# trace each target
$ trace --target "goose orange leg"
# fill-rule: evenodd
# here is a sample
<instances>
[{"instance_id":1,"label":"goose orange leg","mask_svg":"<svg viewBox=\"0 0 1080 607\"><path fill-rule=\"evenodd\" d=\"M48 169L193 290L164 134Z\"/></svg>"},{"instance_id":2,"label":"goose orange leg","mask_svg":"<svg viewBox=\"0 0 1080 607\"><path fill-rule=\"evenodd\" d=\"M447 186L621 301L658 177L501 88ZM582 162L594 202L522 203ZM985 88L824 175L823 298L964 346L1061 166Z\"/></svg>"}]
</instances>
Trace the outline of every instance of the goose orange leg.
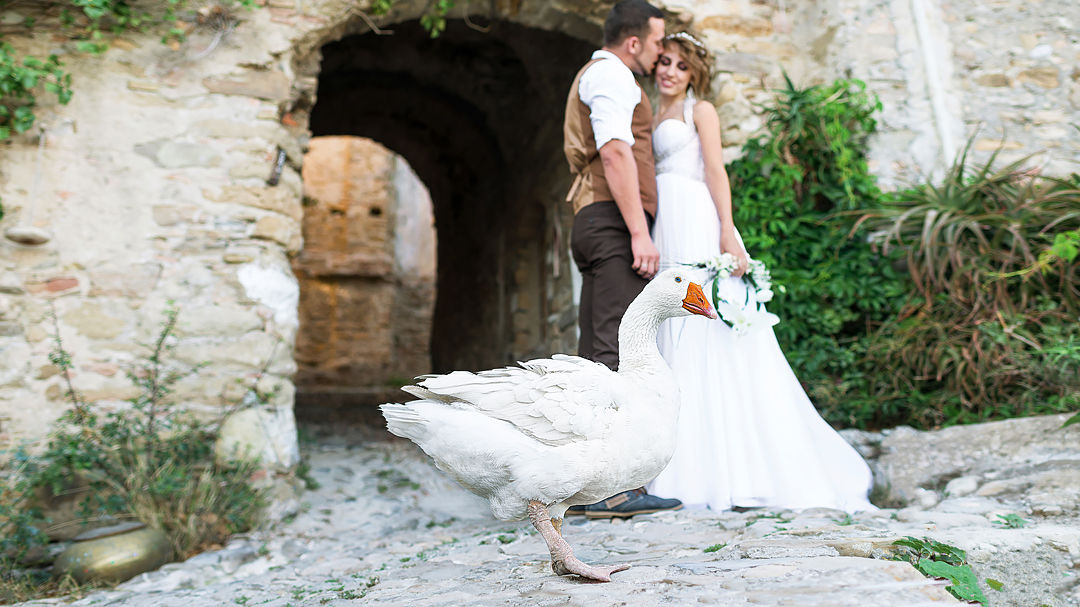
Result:
<instances>
[{"instance_id":1,"label":"goose orange leg","mask_svg":"<svg viewBox=\"0 0 1080 607\"><path fill-rule=\"evenodd\" d=\"M553 571L559 575L575 574L585 578L606 582L611 581L611 574L628 569L630 565L596 566L591 566L584 563L575 557L569 545L556 530L545 506L538 501L530 501L527 511L532 522L547 544L551 555Z\"/></svg>"}]
</instances>

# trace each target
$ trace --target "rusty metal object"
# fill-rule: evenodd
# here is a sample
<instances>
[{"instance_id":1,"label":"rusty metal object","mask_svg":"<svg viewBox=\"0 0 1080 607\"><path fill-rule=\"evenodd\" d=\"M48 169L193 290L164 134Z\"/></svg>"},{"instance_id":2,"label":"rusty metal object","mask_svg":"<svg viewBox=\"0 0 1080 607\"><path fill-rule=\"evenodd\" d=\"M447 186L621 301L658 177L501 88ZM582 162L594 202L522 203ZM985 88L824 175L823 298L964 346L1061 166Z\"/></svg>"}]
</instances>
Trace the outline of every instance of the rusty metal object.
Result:
<instances>
[{"instance_id":1,"label":"rusty metal object","mask_svg":"<svg viewBox=\"0 0 1080 607\"><path fill-rule=\"evenodd\" d=\"M171 560L172 549L166 536L160 531L139 522L130 522L92 530L76 536L72 545L59 555L54 563L54 570L59 574L70 574L77 582L101 581L113 583L119 583L141 573L155 569Z\"/></svg>"}]
</instances>

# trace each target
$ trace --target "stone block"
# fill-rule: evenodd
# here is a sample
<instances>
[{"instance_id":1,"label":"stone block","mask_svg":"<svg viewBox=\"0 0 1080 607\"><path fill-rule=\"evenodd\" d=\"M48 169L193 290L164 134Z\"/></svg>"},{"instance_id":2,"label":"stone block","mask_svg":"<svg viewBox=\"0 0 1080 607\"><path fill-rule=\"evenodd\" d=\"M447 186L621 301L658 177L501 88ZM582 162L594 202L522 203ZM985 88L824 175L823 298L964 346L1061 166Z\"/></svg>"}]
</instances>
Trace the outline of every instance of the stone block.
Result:
<instances>
[{"instance_id":1,"label":"stone block","mask_svg":"<svg viewBox=\"0 0 1080 607\"><path fill-rule=\"evenodd\" d=\"M193 221L197 210L195 207L182 207L174 205L154 205L152 209L152 215L155 222L159 225L165 227L186 223Z\"/></svg>"},{"instance_id":2,"label":"stone block","mask_svg":"<svg viewBox=\"0 0 1080 607\"><path fill-rule=\"evenodd\" d=\"M163 168L214 167L220 165L221 157L212 147L202 144L164 139L137 145L134 151L150 159Z\"/></svg>"},{"instance_id":3,"label":"stone block","mask_svg":"<svg viewBox=\"0 0 1080 607\"><path fill-rule=\"evenodd\" d=\"M127 297L140 299L144 298L152 292L160 280L162 269L160 264L153 262L145 262L123 266L112 264L99 267L90 271L89 275L91 287L90 296L106 296Z\"/></svg>"},{"instance_id":4,"label":"stone block","mask_svg":"<svg viewBox=\"0 0 1080 607\"><path fill-rule=\"evenodd\" d=\"M286 153L291 163L298 167L303 163L304 153L297 138L277 124L251 124L240 121L219 119L209 119L194 123L188 131L192 136L235 139L250 141L260 139L282 148ZM276 110L274 110L273 120L277 120ZM265 174L269 175L269 165Z\"/></svg>"},{"instance_id":5,"label":"stone block","mask_svg":"<svg viewBox=\"0 0 1080 607\"><path fill-rule=\"evenodd\" d=\"M78 278L69 276L54 277L41 279L28 279L24 285L26 292L33 294L56 295L60 295L74 292L78 290L80 284Z\"/></svg>"},{"instance_id":6,"label":"stone block","mask_svg":"<svg viewBox=\"0 0 1080 607\"><path fill-rule=\"evenodd\" d=\"M1023 149L1023 144L1013 141L1003 141L999 139L977 139L973 148L978 151L1014 150Z\"/></svg>"},{"instance_id":7,"label":"stone block","mask_svg":"<svg viewBox=\"0 0 1080 607\"><path fill-rule=\"evenodd\" d=\"M271 174L273 161L265 159L250 159L243 162L235 164L229 168L229 177L235 180L250 179L260 179L264 180Z\"/></svg>"},{"instance_id":8,"label":"stone block","mask_svg":"<svg viewBox=\"0 0 1080 607\"><path fill-rule=\"evenodd\" d=\"M95 362L91 361L78 366L80 370L98 374L107 377L112 377L121 371L121 367L119 364L111 362Z\"/></svg>"},{"instance_id":9,"label":"stone block","mask_svg":"<svg viewBox=\"0 0 1080 607\"><path fill-rule=\"evenodd\" d=\"M141 92L159 92L160 86L157 82L140 80L128 80L127 87L129 90Z\"/></svg>"},{"instance_id":10,"label":"stone block","mask_svg":"<svg viewBox=\"0 0 1080 607\"><path fill-rule=\"evenodd\" d=\"M773 33L773 21L762 17L730 15L707 17L700 22L699 28L704 32L712 31L728 35L747 37L769 36Z\"/></svg>"},{"instance_id":11,"label":"stone block","mask_svg":"<svg viewBox=\"0 0 1080 607\"><path fill-rule=\"evenodd\" d=\"M238 306L224 305L211 305L207 306L190 306L183 308L177 319L176 334L181 337L200 336L221 336L240 335L263 328L264 322L252 309Z\"/></svg>"},{"instance_id":12,"label":"stone block","mask_svg":"<svg viewBox=\"0 0 1080 607\"><path fill-rule=\"evenodd\" d=\"M1033 68L1021 71L1016 77L1019 81L1036 85L1043 88L1050 89L1056 88L1060 86L1059 70L1055 67L1042 67L1038 68Z\"/></svg>"},{"instance_id":13,"label":"stone block","mask_svg":"<svg viewBox=\"0 0 1080 607\"><path fill-rule=\"evenodd\" d=\"M964 476L949 481L945 488L945 495L952 497L958 497L970 495L978 489L979 481L978 477Z\"/></svg>"},{"instance_id":14,"label":"stone block","mask_svg":"<svg viewBox=\"0 0 1080 607\"><path fill-rule=\"evenodd\" d=\"M742 74L768 74L772 69L775 61L769 58L753 54L737 52L723 54L717 57L715 61L715 69L719 72L728 72Z\"/></svg>"},{"instance_id":15,"label":"stone block","mask_svg":"<svg viewBox=\"0 0 1080 607\"><path fill-rule=\"evenodd\" d=\"M874 464L889 482L883 505L904 505L917 502L920 488L931 490L944 487L950 481L964 477L983 478L991 482L980 489L972 488L968 482L962 488L980 495L996 495L1008 493L1021 486L1045 482L1048 487L1057 479L1076 478L1079 469L1072 463L1080 460L1080 425L1061 429L1067 414L1024 418L953 427L930 432L921 432L905 427L896 428L881 439L881 455ZM1010 479L1027 479L1021 483L1009 483ZM1064 492L1059 492L1054 499L1063 499Z\"/></svg>"},{"instance_id":16,"label":"stone block","mask_svg":"<svg viewBox=\"0 0 1080 607\"><path fill-rule=\"evenodd\" d=\"M281 375L288 375L295 371L295 364L292 360L292 354L289 348L281 345L278 339L267 333L260 331L254 331L239 337L187 338L180 341L174 352L177 360L186 364L207 363L212 371L219 367L232 367L237 365L252 369L266 369L270 372Z\"/></svg>"},{"instance_id":17,"label":"stone block","mask_svg":"<svg viewBox=\"0 0 1080 607\"><path fill-rule=\"evenodd\" d=\"M238 204L280 213L298 222L303 218L303 209L301 203L301 198L288 188L233 185L227 185L219 190L205 189L202 193L208 200Z\"/></svg>"},{"instance_id":18,"label":"stone block","mask_svg":"<svg viewBox=\"0 0 1080 607\"><path fill-rule=\"evenodd\" d=\"M118 402L127 401L140 395L143 391L136 386L125 376L102 376L95 374L80 373L76 388L87 402L102 402L107 401Z\"/></svg>"},{"instance_id":19,"label":"stone block","mask_svg":"<svg viewBox=\"0 0 1080 607\"><path fill-rule=\"evenodd\" d=\"M975 79L976 83L982 86L993 87L1007 87L1011 86L1011 81L1005 74L999 73L994 73L990 74L984 74L979 76Z\"/></svg>"},{"instance_id":20,"label":"stone block","mask_svg":"<svg viewBox=\"0 0 1080 607\"><path fill-rule=\"evenodd\" d=\"M720 106L735 100L738 95L738 86L730 80L726 80L720 87L718 92L714 99L715 105Z\"/></svg>"},{"instance_id":21,"label":"stone block","mask_svg":"<svg viewBox=\"0 0 1080 607\"><path fill-rule=\"evenodd\" d=\"M298 464L299 458L296 427L292 409L287 408L251 407L231 413L221 427L215 449L215 453L219 462L223 462L251 458L259 459L260 465L280 470L289 469Z\"/></svg>"},{"instance_id":22,"label":"stone block","mask_svg":"<svg viewBox=\"0 0 1080 607\"><path fill-rule=\"evenodd\" d=\"M22 386L30 375L31 362L30 364L31 352L29 345L21 340L6 339L0 342L0 387Z\"/></svg>"},{"instance_id":23,"label":"stone block","mask_svg":"<svg viewBox=\"0 0 1080 607\"><path fill-rule=\"evenodd\" d=\"M0 272L0 294L7 295L20 295L26 292L19 277L15 272Z\"/></svg>"},{"instance_id":24,"label":"stone block","mask_svg":"<svg viewBox=\"0 0 1080 607\"><path fill-rule=\"evenodd\" d=\"M1031 117L1032 122L1039 124L1048 124L1063 123L1067 122L1068 118L1065 113L1060 110L1055 109L1053 110L1042 110L1034 112Z\"/></svg>"},{"instance_id":25,"label":"stone block","mask_svg":"<svg viewBox=\"0 0 1080 607\"><path fill-rule=\"evenodd\" d=\"M279 71L253 71L243 75L232 77L211 77L203 80L203 84L209 92L229 95L239 95L279 102L288 100L291 95L291 81L287 75Z\"/></svg>"},{"instance_id":26,"label":"stone block","mask_svg":"<svg viewBox=\"0 0 1080 607\"><path fill-rule=\"evenodd\" d=\"M230 264L240 264L252 262L261 254L261 249L254 247L232 246L227 249L223 255L223 261Z\"/></svg>"},{"instance_id":27,"label":"stone block","mask_svg":"<svg viewBox=\"0 0 1080 607\"><path fill-rule=\"evenodd\" d=\"M258 219L251 237L255 238L273 241L283 245L289 254L294 254L300 250L302 243L302 238L299 224L287 218L276 215L268 215Z\"/></svg>"},{"instance_id":28,"label":"stone block","mask_svg":"<svg viewBox=\"0 0 1080 607\"><path fill-rule=\"evenodd\" d=\"M113 339L121 335L132 323L132 312L125 306L117 304L105 304L90 299L77 307L61 315L62 321L73 328L79 333L92 339Z\"/></svg>"}]
</instances>

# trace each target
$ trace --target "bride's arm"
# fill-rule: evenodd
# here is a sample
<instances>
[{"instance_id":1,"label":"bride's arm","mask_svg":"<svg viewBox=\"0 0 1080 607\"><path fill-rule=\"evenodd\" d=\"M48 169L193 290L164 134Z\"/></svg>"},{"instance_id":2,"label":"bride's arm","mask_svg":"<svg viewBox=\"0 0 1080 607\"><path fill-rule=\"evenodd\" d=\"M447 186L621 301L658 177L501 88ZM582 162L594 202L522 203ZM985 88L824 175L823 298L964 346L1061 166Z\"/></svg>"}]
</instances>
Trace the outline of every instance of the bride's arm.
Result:
<instances>
[{"instance_id":1,"label":"bride's arm","mask_svg":"<svg viewBox=\"0 0 1080 607\"><path fill-rule=\"evenodd\" d=\"M729 179L724 162L719 119L715 108L710 102L702 100L697 102L693 109L693 118L700 140L705 169L705 180L720 219L721 231L720 243L721 251L734 255L738 260L738 268L734 275L741 276L748 268L748 256L737 236L733 219L730 186Z\"/></svg>"}]
</instances>

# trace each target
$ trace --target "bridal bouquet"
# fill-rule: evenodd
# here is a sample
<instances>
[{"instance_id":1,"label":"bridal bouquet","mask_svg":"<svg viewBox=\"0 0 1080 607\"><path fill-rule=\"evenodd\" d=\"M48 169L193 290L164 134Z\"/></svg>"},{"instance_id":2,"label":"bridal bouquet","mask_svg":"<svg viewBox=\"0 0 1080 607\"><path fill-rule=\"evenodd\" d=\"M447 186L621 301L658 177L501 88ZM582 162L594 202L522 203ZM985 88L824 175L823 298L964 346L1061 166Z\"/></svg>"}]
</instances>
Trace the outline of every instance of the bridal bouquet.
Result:
<instances>
[{"instance_id":1,"label":"bridal bouquet","mask_svg":"<svg viewBox=\"0 0 1080 607\"><path fill-rule=\"evenodd\" d=\"M745 298L741 303L730 301L720 295L719 281L731 277L737 266L737 257L727 252L718 256L692 265L707 270L712 281L712 303L723 321L740 336L748 333L753 329L759 327L771 327L779 322L779 317L766 311L763 304L771 301L774 296L770 272L762 262L750 259L748 270L742 277L747 286ZM751 293L755 294L751 301Z\"/></svg>"}]
</instances>

